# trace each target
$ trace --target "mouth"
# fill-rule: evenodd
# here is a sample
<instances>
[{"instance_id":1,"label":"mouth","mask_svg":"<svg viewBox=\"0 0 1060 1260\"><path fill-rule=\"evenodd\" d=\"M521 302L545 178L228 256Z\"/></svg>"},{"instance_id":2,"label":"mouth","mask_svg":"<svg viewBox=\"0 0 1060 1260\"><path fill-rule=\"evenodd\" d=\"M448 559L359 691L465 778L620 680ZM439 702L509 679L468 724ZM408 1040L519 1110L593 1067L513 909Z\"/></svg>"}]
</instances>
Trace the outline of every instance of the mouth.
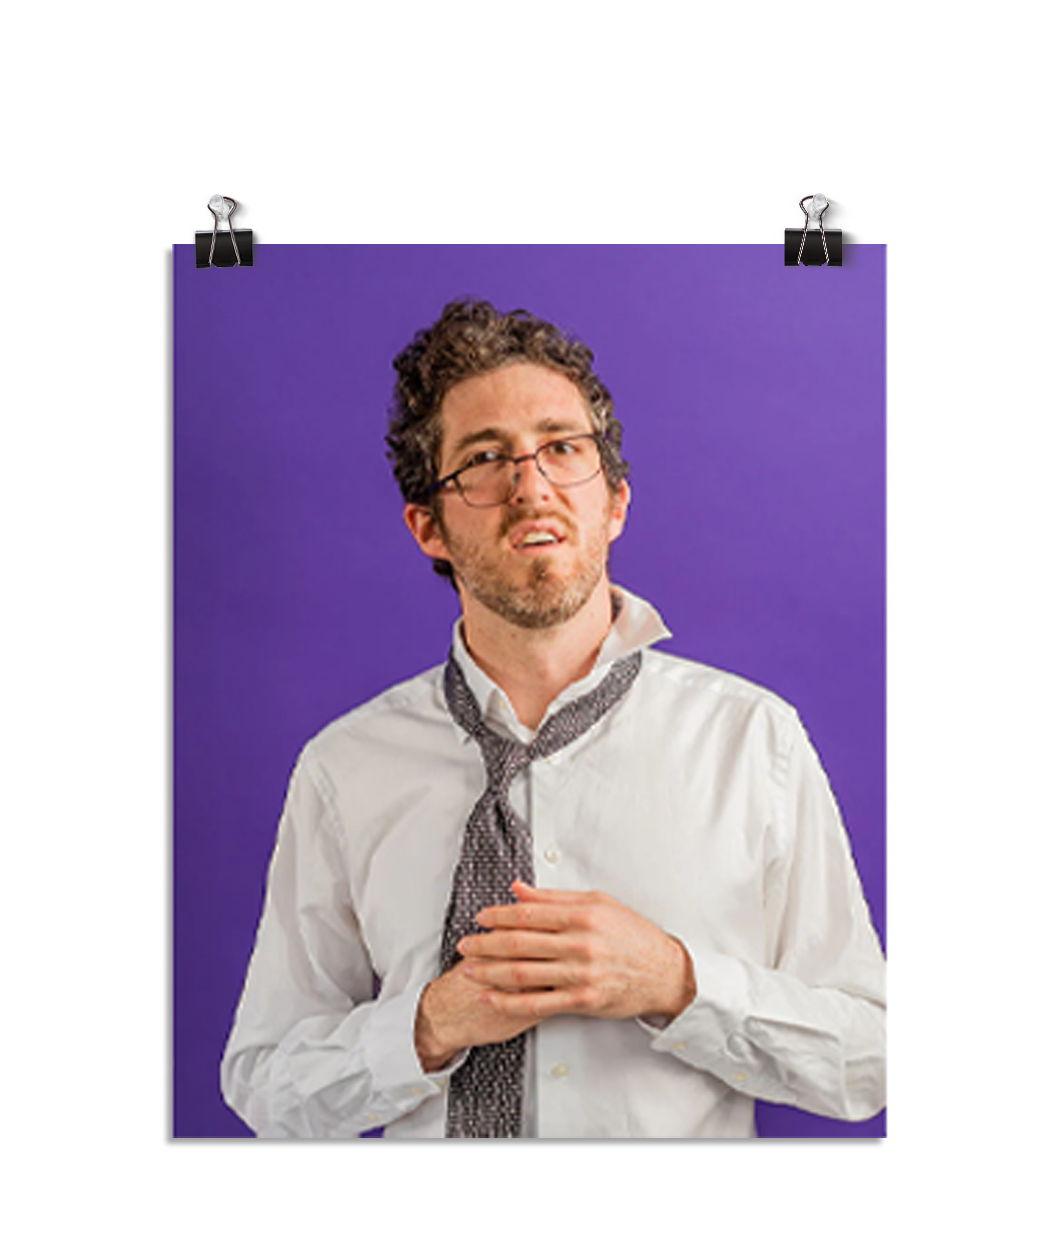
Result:
<instances>
[{"instance_id":1,"label":"mouth","mask_svg":"<svg viewBox=\"0 0 1060 1260\"><path fill-rule=\"evenodd\" d=\"M566 541L566 536L558 526L543 522L526 522L514 530L510 535L510 544L514 550L539 551L548 550L561 545Z\"/></svg>"}]
</instances>

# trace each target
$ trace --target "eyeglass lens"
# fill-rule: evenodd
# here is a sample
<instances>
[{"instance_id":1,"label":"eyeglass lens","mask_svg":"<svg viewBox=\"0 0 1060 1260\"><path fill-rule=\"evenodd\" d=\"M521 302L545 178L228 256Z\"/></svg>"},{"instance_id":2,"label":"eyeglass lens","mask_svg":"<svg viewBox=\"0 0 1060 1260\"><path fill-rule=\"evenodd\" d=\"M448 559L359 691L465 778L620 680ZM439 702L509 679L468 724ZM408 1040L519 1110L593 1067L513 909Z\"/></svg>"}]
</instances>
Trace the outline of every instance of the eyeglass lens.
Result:
<instances>
[{"instance_id":1,"label":"eyeglass lens","mask_svg":"<svg viewBox=\"0 0 1060 1260\"><path fill-rule=\"evenodd\" d=\"M534 459L542 475L557 487L569 487L591 479L601 470L599 446L590 436L557 440L546 444L535 452ZM514 492L517 469L516 462L508 456L470 466L459 474L459 485L468 503L477 506L495 506L507 502Z\"/></svg>"}]
</instances>

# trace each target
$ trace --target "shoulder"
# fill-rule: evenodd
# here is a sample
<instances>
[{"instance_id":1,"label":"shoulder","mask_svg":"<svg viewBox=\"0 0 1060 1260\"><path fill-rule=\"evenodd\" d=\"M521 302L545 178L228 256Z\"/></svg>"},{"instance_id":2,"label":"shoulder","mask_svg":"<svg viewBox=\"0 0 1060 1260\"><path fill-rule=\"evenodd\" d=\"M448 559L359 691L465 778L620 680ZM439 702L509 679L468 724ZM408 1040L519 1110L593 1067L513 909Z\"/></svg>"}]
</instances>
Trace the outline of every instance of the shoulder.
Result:
<instances>
[{"instance_id":1,"label":"shoulder","mask_svg":"<svg viewBox=\"0 0 1060 1260\"><path fill-rule=\"evenodd\" d=\"M765 757L779 773L787 763L802 727L795 707L768 688L731 672L652 649L644 651L643 686L640 690L641 721L644 729L658 729L661 737L683 740L698 748L727 749L729 755L754 752Z\"/></svg>"},{"instance_id":2,"label":"shoulder","mask_svg":"<svg viewBox=\"0 0 1060 1260\"><path fill-rule=\"evenodd\" d=\"M653 649L644 651L644 674L652 695L707 707L721 707L763 712L782 722L798 721L794 707L778 695L765 687L728 671Z\"/></svg>"},{"instance_id":3,"label":"shoulder","mask_svg":"<svg viewBox=\"0 0 1060 1260\"><path fill-rule=\"evenodd\" d=\"M445 706L442 685L444 666L438 665L412 678L395 685L337 718L326 726L307 743L300 759L310 770L323 769L332 777L356 759L362 763L391 755L396 751L410 754L423 739L434 739L451 726Z\"/></svg>"}]
</instances>

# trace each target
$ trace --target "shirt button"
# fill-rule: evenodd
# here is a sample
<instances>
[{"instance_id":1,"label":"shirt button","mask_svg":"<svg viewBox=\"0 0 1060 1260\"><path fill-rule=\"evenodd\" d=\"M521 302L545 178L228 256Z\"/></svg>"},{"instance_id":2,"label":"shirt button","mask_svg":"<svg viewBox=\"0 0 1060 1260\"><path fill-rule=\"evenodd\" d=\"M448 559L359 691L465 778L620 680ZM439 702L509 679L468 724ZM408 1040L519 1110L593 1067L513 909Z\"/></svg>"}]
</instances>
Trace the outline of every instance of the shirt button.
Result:
<instances>
[{"instance_id":1,"label":"shirt button","mask_svg":"<svg viewBox=\"0 0 1060 1260\"><path fill-rule=\"evenodd\" d=\"M419 1085L414 1085L409 1088L409 1093L413 1096L419 1096L423 1093L423 1089Z\"/></svg>"},{"instance_id":2,"label":"shirt button","mask_svg":"<svg viewBox=\"0 0 1060 1260\"><path fill-rule=\"evenodd\" d=\"M368 1122L373 1124L379 1121L379 1115L373 1112L374 1113L368 1113L367 1118L366 1116Z\"/></svg>"},{"instance_id":3,"label":"shirt button","mask_svg":"<svg viewBox=\"0 0 1060 1260\"><path fill-rule=\"evenodd\" d=\"M544 852L545 859L551 864L555 864L559 862L561 857L561 850L556 847L552 847Z\"/></svg>"},{"instance_id":4,"label":"shirt button","mask_svg":"<svg viewBox=\"0 0 1060 1260\"><path fill-rule=\"evenodd\" d=\"M733 1081L737 1084L743 1084L746 1080L746 1073L742 1072L736 1072L733 1077Z\"/></svg>"},{"instance_id":5,"label":"shirt button","mask_svg":"<svg viewBox=\"0 0 1060 1260\"><path fill-rule=\"evenodd\" d=\"M687 1047L687 1043L684 1041L680 1041L675 1043L673 1047L673 1051L679 1052L684 1051Z\"/></svg>"},{"instance_id":6,"label":"shirt button","mask_svg":"<svg viewBox=\"0 0 1060 1260\"><path fill-rule=\"evenodd\" d=\"M569 1073L569 1069L567 1065L563 1063L557 1063L551 1070L551 1074L553 1078L560 1079L566 1077Z\"/></svg>"}]
</instances>

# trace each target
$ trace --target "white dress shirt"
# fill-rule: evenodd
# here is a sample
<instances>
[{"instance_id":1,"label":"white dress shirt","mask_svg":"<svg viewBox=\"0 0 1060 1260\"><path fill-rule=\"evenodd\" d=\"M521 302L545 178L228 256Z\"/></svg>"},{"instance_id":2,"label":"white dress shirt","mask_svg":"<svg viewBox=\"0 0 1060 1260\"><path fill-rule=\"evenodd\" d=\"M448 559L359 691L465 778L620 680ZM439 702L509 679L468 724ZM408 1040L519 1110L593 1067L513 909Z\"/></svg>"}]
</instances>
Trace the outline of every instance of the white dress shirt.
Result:
<instances>
[{"instance_id":1,"label":"white dress shirt","mask_svg":"<svg viewBox=\"0 0 1060 1260\"><path fill-rule=\"evenodd\" d=\"M543 1138L680 1138L753 1137L755 1098L844 1119L867 1119L884 1106L884 963L829 785L794 709L772 694L732 675L650 648L669 634L652 606L617 589L622 606L592 672L557 698L548 714L597 685L614 659L644 648L644 667L630 692L601 722L566 748L520 772L510 797L532 830L536 881L542 887L605 891L683 942L693 961L698 996L680 1016L662 1028L644 1021L565 1016L546 1021L531 1032L524 1131ZM303 750L288 790L254 954L221 1069L224 1099L260 1137L349 1138L382 1125L388 1138L444 1137L447 1082L460 1057L439 1073L424 1074L414 1047L414 1024L421 991L438 973L441 932L467 817L486 784L480 749L447 713L439 666L378 696L330 725ZM453 646L487 721L504 733L529 740L503 692L470 660L457 622Z\"/></svg>"}]
</instances>

